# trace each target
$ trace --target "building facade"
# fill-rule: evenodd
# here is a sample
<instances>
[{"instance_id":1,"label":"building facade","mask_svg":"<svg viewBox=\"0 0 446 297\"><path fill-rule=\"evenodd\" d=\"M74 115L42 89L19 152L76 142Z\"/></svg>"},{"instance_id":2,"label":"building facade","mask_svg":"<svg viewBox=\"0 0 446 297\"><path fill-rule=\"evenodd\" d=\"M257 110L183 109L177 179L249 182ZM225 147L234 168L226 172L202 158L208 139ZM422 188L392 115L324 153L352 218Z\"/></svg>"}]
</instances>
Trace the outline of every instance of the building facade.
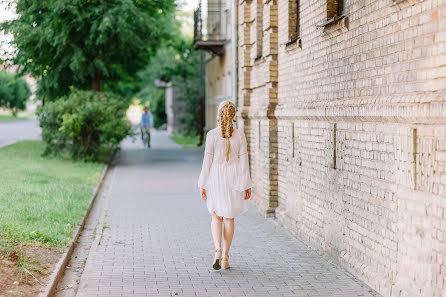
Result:
<instances>
[{"instance_id":1,"label":"building facade","mask_svg":"<svg viewBox=\"0 0 446 297\"><path fill-rule=\"evenodd\" d=\"M206 51L203 61L205 73L204 90L205 88L205 130L209 130L216 127L216 120L217 110L219 103L225 100L233 100L231 95L232 69L232 62L233 64L231 47L233 41L231 37L231 0L202 0L199 7L195 13L195 24L194 45L195 49Z\"/></svg>"},{"instance_id":2,"label":"building facade","mask_svg":"<svg viewBox=\"0 0 446 297\"><path fill-rule=\"evenodd\" d=\"M252 175L255 186L254 198L262 213L276 217L313 247L329 254L358 277L384 296L446 296L446 2L441 0L238 0L238 83L239 125L248 137Z\"/></svg>"},{"instance_id":3,"label":"building facade","mask_svg":"<svg viewBox=\"0 0 446 297\"><path fill-rule=\"evenodd\" d=\"M231 100L231 53L229 49L230 45L228 42L225 46L225 54L221 56L212 55L208 55L208 62L206 63L205 90L205 130L209 130L215 128L217 123L216 121L218 104L225 100Z\"/></svg>"}]
</instances>

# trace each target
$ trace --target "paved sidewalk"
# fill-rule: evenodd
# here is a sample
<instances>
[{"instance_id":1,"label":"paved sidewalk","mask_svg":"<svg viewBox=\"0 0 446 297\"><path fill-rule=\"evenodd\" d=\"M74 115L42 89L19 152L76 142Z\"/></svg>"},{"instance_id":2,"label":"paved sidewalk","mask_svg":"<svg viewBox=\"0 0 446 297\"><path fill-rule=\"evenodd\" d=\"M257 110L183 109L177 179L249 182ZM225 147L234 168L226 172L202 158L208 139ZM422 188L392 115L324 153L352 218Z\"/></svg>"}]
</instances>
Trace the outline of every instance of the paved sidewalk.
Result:
<instances>
[{"instance_id":1,"label":"paved sidewalk","mask_svg":"<svg viewBox=\"0 0 446 297\"><path fill-rule=\"evenodd\" d=\"M8 145L18 141L25 140L41 140L41 129L37 120L23 120L17 121L4 123L0 123L0 147Z\"/></svg>"},{"instance_id":2,"label":"paved sidewalk","mask_svg":"<svg viewBox=\"0 0 446 297\"><path fill-rule=\"evenodd\" d=\"M125 142L107 178L106 194L100 197L103 211L92 215L100 216L97 229L76 296L121 296L125 297L142 296L328 296L372 296L367 288L345 271L324 260L273 220L261 217L252 204L247 214L236 219L236 231L230 255L231 270L212 270L213 246L210 231L210 217L199 195L196 185L202 158L203 150L184 150L172 143L163 132L154 133L152 150L143 149L140 142Z\"/></svg>"}]
</instances>

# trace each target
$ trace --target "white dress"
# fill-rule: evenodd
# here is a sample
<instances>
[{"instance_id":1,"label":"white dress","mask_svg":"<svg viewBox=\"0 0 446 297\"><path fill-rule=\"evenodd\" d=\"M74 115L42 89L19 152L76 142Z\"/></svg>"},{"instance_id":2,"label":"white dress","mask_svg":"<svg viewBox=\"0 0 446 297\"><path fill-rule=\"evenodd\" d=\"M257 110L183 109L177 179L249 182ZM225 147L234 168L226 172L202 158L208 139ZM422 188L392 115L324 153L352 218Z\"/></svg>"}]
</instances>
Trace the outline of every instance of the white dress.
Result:
<instances>
[{"instance_id":1,"label":"white dress","mask_svg":"<svg viewBox=\"0 0 446 297\"><path fill-rule=\"evenodd\" d=\"M226 161L225 148L226 139L222 138L221 132L221 128L217 127L207 133L206 145L201 173L198 182L198 187L206 189L207 203L207 208L210 213L215 212L218 216L226 218L232 218L243 213L248 209L244 198L245 194L245 190L252 187L252 183L250 175L248 158L246 140L244 133L234 128L232 136L230 139L230 147L229 162Z\"/></svg>"}]
</instances>

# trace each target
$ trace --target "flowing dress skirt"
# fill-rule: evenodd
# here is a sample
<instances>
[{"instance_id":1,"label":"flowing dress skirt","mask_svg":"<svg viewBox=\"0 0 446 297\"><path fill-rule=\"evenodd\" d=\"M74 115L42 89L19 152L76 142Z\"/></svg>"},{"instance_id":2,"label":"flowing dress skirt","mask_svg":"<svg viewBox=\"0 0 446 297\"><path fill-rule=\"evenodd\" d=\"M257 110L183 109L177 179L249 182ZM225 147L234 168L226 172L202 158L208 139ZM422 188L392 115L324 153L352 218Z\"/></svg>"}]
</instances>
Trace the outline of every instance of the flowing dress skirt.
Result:
<instances>
[{"instance_id":1,"label":"flowing dress skirt","mask_svg":"<svg viewBox=\"0 0 446 297\"><path fill-rule=\"evenodd\" d=\"M218 216L226 218L233 218L245 212L247 209L244 190L236 186L238 183L236 179L242 177L239 172L239 162L221 163L214 163L210 172L208 182L206 186L207 202L208 211L212 214L214 211Z\"/></svg>"}]
</instances>

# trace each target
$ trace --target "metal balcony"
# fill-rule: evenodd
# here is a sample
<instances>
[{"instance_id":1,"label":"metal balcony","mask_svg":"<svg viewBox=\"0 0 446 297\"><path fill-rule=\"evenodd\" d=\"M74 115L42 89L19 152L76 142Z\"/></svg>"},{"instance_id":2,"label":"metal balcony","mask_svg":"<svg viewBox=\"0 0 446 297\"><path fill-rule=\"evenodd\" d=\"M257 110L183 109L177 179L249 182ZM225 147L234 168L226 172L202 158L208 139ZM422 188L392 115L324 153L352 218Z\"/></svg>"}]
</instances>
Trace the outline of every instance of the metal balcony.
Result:
<instances>
[{"instance_id":1,"label":"metal balcony","mask_svg":"<svg viewBox=\"0 0 446 297\"><path fill-rule=\"evenodd\" d=\"M224 5L223 0L205 0L200 2L199 7L194 12L194 49L207 51L219 56L224 55L224 46L226 42L226 14L223 9Z\"/></svg>"}]
</instances>

